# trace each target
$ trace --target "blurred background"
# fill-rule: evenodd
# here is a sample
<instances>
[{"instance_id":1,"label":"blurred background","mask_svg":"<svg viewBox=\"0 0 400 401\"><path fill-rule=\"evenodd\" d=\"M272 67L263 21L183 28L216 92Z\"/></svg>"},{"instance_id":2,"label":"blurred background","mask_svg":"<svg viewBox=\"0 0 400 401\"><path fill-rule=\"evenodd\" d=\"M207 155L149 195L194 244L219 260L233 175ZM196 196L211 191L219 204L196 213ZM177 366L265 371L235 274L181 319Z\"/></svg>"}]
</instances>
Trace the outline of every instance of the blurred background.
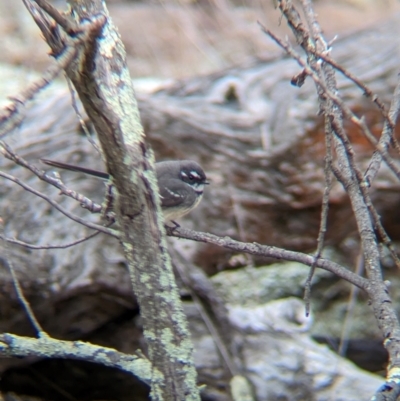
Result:
<instances>
[{"instance_id":1,"label":"blurred background","mask_svg":"<svg viewBox=\"0 0 400 401\"><path fill-rule=\"evenodd\" d=\"M121 34L127 50L129 66L133 77L185 78L196 75L210 73L243 62L254 57L263 57L277 51L277 47L260 30L257 20L279 34L288 33L285 22L281 24L279 12L275 9L273 0L202 0L196 1L180 0L127 1L111 0L107 2L110 13ZM40 37L40 33L20 1L0 0L0 62L26 66L35 70L41 70L50 62L46 55L47 47ZM342 37L363 27L381 22L400 9L400 2L396 0L319 0L314 3L321 24L329 40L338 34ZM65 1L54 1L56 5L62 9L65 5Z\"/></svg>"}]
</instances>

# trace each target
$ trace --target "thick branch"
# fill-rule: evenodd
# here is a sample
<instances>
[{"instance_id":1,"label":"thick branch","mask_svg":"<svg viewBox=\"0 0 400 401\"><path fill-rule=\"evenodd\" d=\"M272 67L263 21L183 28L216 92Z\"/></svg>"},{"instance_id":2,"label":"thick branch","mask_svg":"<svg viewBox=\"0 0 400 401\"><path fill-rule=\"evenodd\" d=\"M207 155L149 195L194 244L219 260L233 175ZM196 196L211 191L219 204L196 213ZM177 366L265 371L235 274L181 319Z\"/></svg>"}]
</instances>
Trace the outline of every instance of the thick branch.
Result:
<instances>
[{"instance_id":1,"label":"thick branch","mask_svg":"<svg viewBox=\"0 0 400 401\"><path fill-rule=\"evenodd\" d=\"M142 356L124 354L113 349L78 341L73 342L54 339L46 336L37 339L5 333L0 335L0 357L29 357L52 358L57 358L81 360L97 363L107 366L117 368L132 374L150 385L152 372L150 363Z\"/></svg>"},{"instance_id":2,"label":"thick branch","mask_svg":"<svg viewBox=\"0 0 400 401\"><path fill-rule=\"evenodd\" d=\"M192 355L192 348L185 319L173 275L167 248L157 186L154 171L152 154L147 151L134 92L126 64L125 51L119 35L113 25L103 1L70 1L69 3L78 28L90 24L96 27L75 60L66 69L67 76L73 83L85 109L98 134L108 171L112 179L115 190L115 210L117 222L121 231L120 237L128 263L134 290L141 308L145 336L153 369L152 382L152 400L199 400L199 392L196 385L196 375ZM59 36L49 37L44 35L55 53L62 45L63 39ZM51 29L44 27L46 34L51 34ZM51 9L45 9L51 15Z\"/></svg>"}]
</instances>

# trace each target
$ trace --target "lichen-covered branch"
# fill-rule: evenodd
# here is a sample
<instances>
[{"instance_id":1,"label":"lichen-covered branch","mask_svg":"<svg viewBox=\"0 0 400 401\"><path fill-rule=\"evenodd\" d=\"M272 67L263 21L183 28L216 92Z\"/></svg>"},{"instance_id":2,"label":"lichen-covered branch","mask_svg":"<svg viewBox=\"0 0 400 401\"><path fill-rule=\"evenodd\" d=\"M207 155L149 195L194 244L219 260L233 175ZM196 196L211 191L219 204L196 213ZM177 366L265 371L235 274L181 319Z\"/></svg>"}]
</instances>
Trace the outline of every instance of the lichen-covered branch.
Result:
<instances>
[{"instance_id":1,"label":"lichen-covered branch","mask_svg":"<svg viewBox=\"0 0 400 401\"><path fill-rule=\"evenodd\" d=\"M192 347L177 288L175 283L167 248L152 155L147 149L131 80L126 64L125 50L119 35L110 18L104 1L98 0L74 1L69 2L71 13L66 15L74 21L69 26L76 26L84 30L86 26L91 26L91 34L80 49L78 55L66 69L66 73L73 84L98 135L108 172L112 178L115 194L114 210L120 231L120 237L128 264L134 291L140 305L145 337L152 366L151 396L153 400L199 400L199 392L196 382L196 373L192 356ZM68 33L52 29L47 19L39 17L38 24L54 53L58 54L65 44L65 37ZM47 7L46 12L51 15L53 10Z\"/></svg>"},{"instance_id":2,"label":"lichen-covered branch","mask_svg":"<svg viewBox=\"0 0 400 401\"><path fill-rule=\"evenodd\" d=\"M56 358L82 360L120 369L132 374L141 380L150 385L152 371L150 362L144 356L124 354L113 349L79 341L66 341L55 339L45 336L35 339L36 338L23 337L8 333L0 334L0 357L25 357Z\"/></svg>"}]
</instances>

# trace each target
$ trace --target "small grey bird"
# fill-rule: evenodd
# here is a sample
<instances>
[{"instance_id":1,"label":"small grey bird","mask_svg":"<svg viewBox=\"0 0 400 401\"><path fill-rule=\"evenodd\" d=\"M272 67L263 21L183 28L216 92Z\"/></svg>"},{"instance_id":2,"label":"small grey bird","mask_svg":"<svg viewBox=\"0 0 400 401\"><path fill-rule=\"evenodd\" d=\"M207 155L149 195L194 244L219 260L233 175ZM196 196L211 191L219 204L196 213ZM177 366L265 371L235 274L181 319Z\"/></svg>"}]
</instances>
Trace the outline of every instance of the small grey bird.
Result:
<instances>
[{"instance_id":1,"label":"small grey bird","mask_svg":"<svg viewBox=\"0 0 400 401\"><path fill-rule=\"evenodd\" d=\"M166 222L174 220L185 215L198 206L202 198L205 185L209 184L202 168L197 162L189 160L179 160L177 161L165 161L156 163L155 167L164 218ZM68 164L46 159L41 159L42 162L48 165L62 169L84 173L88 175L106 180L110 177L107 173L83 167Z\"/></svg>"}]
</instances>

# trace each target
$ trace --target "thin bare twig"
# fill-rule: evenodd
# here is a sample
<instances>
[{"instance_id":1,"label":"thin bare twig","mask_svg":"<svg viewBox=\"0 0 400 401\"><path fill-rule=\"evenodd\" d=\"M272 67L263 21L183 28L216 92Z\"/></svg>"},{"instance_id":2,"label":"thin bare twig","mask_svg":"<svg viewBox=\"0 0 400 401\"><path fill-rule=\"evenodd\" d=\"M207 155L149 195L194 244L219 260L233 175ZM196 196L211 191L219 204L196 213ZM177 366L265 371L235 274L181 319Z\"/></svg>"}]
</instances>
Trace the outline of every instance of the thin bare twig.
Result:
<instances>
[{"instance_id":1,"label":"thin bare twig","mask_svg":"<svg viewBox=\"0 0 400 401\"><path fill-rule=\"evenodd\" d=\"M21 287L11 259L9 253L8 245L6 241L3 241L3 255L4 253L3 261L7 266L10 272L15 290L17 295L18 299L26 313L29 320L35 330L38 337L48 337L47 333L43 329L37 319L28 301L25 296ZM4 226L3 221L4 220L0 219L0 228L3 233L4 231Z\"/></svg>"},{"instance_id":2,"label":"thin bare twig","mask_svg":"<svg viewBox=\"0 0 400 401\"><path fill-rule=\"evenodd\" d=\"M332 187L332 164L333 160L332 153L332 137L328 132L325 136L325 144L326 151L324 171L325 182L325 186L322 201L320 224L317 241L317 249L314 257L316 262L320 258L323 250L326 231L327 231L327 223L329 207L329 198ZM305 302L306 316L309 316L310 310L311 283L315 270L315 262L311 267L310 271L305 284L304 298Z\"/></svg>"},{"instance_id":3,"label":"thin bare twig","mask_svg":"<svg viewBox=\"0 0 400 401\"><path fill-rule=\"evenodd\" d=\"M70 36L65 34L61 30L59 26L54 19L49 16L34 0L22 0L25 6L37 25L41 31L46 41L51 41L52 46L50 46L52 50L51 55L58 57L62 53L66 46L67 36Z\"/></svg>"},{"instance_id":4,"label":"thin bare twig","mask_svg":"<svg viewBox=\"0 0 400 401\"><path fill-rule=\"evenodd\" d=\"M394 124L398 117L400 109L400 74L398 77L397 84L394 91L388 115L388 119L386 120L377 147L383 151L387 151L391 141L394 137ZM365 179L370 185L378 172L383 158L382 154L378 150L374 152L369 165L365 174Z\"/></svg>"},{"instance_id":5,"label":"thin bare twig","mask_svg":"<svg viewBox=\"0 0 400 401\"><path fill-rule=\"evenodd\" d=\"M386 150L378 146L378 142L372 134L366 125L364 119L359 119L337 95L333 93L319 77L313 69L309 67L293 49L289 44L283 41L267 29L263 28L264 32L270 36L295 59L303 67L306 72L314 81L317 86L321 88L322 93L338 106L347 118L360 127L360 128L365 135L375 147L392 172L400 179L400 168L394 162ZM368 183L364 178L357 166L354 159L354 152L351 144L341 124L337 124L332 114L331 118L332 123L335 127L334 134L338 136L345 148L346 154L349 162L356 175L360 187L366 200L367 205L373 219L377 230L380 236L389 250L396 264L400 267L400 260L396 253L389 237L385 231L380 221L380 218L371 201L368 190Z\"/></svg>"},{"instance_id":6,"label":"thin bare twig","mask_svg":"<svg viewBox=\"0 0 400 401\"><path fill-rule=\"evenodd\" d=\"M34 174L40 179L50 184L60 190L61 193L78 201L82 207L88 210L93 213L100 213L102 210L102 206L95 203L90 199L77 192L70 189L64 185L61 179L55 177L51 177L42 170L40 170L34 166L29 163L16 153L9 145L2 141L0 141L0 147L4 156L10 160L23 167L29 170Z\"/></svg>"},{"instance_id":7,"label":"thin bare twig","mask_svg":"<svg viewBox=\"0 0 400 401\"><path fill-rule=\"evenodd\" d=\"M345 68L330 57L326 54L315 52L314 55L318 58L329 64L335 69L340 72L362 90L364 96L372 101L379 109L382 114L389 124L396 122L391 118L388 113L385 105L381 99L364 83ZM395 126L392 124L392 129Z\"/></svg>"},{"instance_id":8,"label":"thin bare twig","mask_svg":"<svg viewBox=\"0 0 400 401\"><path fill-rule=\"evenodd\" d=\"M51 199L47 196L40 192L34 189L17 178L13 176L6 173L0 171L0 176L11 181L16 183L29 192L43 199L60 212L70 219L78 223L94 230L96 230L114 237L119 238L119 234L118 231L101 226L82 219L63 208L56 202Z\"/></svg>"},{"instance_id":9,"label":"thin bare twig","mask_svg":"<svg viewBox=\"0 0 400 401\"><path fill-rule=\"evenodd\" d=\"M319 78L315 71L310 67L292 47L290 44L282 40L271 31L267 29L261 24L259 23L263 32L269 36L292 57L293 57L304 70L305 73L311 77L318 86L322 89L325 96L329 97L342 111L345 117L359 127L361 131L367 139L375 148L390 169L400 181L400 169L390 156L384 147L379 146L379 143L366 124L363 118L358 118L343 101L343 100L327 87L323 80ZM314 50L309 53L314 54Z\"/></svg>"},{"instance_id":10,"label":"thin bare twig","mask_svg":"<svg viewBox=\"0 0 400 401\"><path fill-rule=\"evenodd\" d=\"M76 56L77 51L75 46L68 46L65 50L58 58L58 63L49 67L42 77L15 96L11 97L12 102L0 115L0 138L1 138L11 131L22 122L24 117L23 112L27 102L33 99L37 95L39 91L46 87Z\"/></svg>"},{"instance_id":11,"label":"thin bare twig","mask_svg":"<svg viewBox=\"0 0 400 401\"><path fill-rule=\"evenodd\" d=\"M354 320L353 316L357 298L359 292L359 288L352 286L350 292L349 300L347 306L346 311L346 315L343 323L338 350L338 354L342 356L346 355L348 343L348 336L350 327ZM363 255L359 254L357 258L356 270L356 274L362 276L364 269L364 262Z\"/></svg>"},{"instance_id":12,"label":"thin bare twig","mask_svg":"<svg viewBox=\"0 0 400 401\"><path fill-rule=\"evenodd\" d=\"M71 95L72 103L73 108L78 118L81 127L86 136L86 137L90 143L97 152L100 156L101 155L101 151L99 147L93 139L85 122L80 112L78 107L77 102L75 91L72 85L71 81L65 73L65 76L69 90Z\"/></svg>"},{"instance_id":13,"label":"thin bare twig","mask_svg":"<svg viewBox=\"0 0 400 401\"><path fill-rule=\"evenodd\" d=\"M67 34L71 36L78 34L82 32L82 27L77 25L73 20L61 14L53 5L49 3L45 0L34 0L42 10L44 10L47 14L53 18L58 25L62 27Z\"/></svg>"},{"instance_id":14,"label":"thin bare twig","mask_svg":"<svg viewBox=\"0 0 400 401\"><path fill-rule=\"evenodd\" d=\"M43 29L47 29L44 34L52 37L57 36L59 41L58 46L59 51L56 55L57 64L49 67L40 79L28 86L28 88L20 92L18 95L11 98L12 102L0 116L0 139L21 123L24 117L23 112L27 102L33 99L39 91L46 87L61 71L66 69L71 62L76 58L79 46L86 41L91 34L93 30L98 30L100 24L104 24L104 20L100 19L93 22L77 31L76 26L70 25L66 22L65 28L69 31L75 33L73 37L63 38L55 34L57 27L48 20L37 5L28 0L24 0L25 5L35 20ZM54 15L60 15L60 20L72 22L65 18L51 5L44 1L38 0L37 3L44 6L46 11Z\"/></svg>"},{"instance_id":15,"label":"thin bare twig","mask_svg":"<svg viewBox=\"0 0 400 401\"><path fill-rule=\"evenodd\" d=\"M366 288L377 322L385 340L384 344L389 354L389 362L387 374L387 383L398 383L399 379L400 353L400 325L382 276L378 243L373 224L375 219L368 204L370 200L368 192L358 169L354 169L352 164L353 154L344 144L347 138L343 133L343 115L347 117L346 107L342 107L332 95L337 93L336 77L332 66L321 62L312 54L313 43L303 25L299 13L295 9L291 0L279 0L279 7L288 21L297 41L306 53L311 66L309 75L318 74L319 83L313 78L316 84L320 105L325 117L330 123L330 131L335 134L335 148L340 170L342 184L349 196L360 236L368 281ZM303 5L305 17L310 27L317 27L313 31L315 44L318 51L323 53L328 51L317 22L310 0L301 0ZM361 127L364 133L368 133L365 122L361 121ZM385 153L382 151L382 156L385 161ZM325 91L326 86L330 93ZM391 401L396 399L390 396Z\"/></svg>"},{"instance_id":16,"label":"thin bare twig","mask_svg":"<svg viewBox=\"0 0 400 401\"><path fill-rule=\"evenodd\" d=\"M96 232L91 234L87 236L66 244L56 245L35 245L18 240L14 238L10 238L0 235L0 239L9 243L21 246L29 249L38 250L42 250L47 249L45 250L54 249L66 249L72 247L89 240L98 235L101 232Z\"/></svg>"},{"instance_id":17,"label":"thin bare twig","mask_svg":"<svg viewBox=\"0 0 400 401\"><path fill-rule=\"evenodd\" d=\"M48 86L61 71L66 69L71 62L76 58L79 45L85 42L92 34L92 30L98 30L100 25L104 24L104 19L100 18L93 22L78 30L68 19L64 17L51 5L44 1L38 0L37 3L44 6L45 10L54 17L56 14L60 16L60 20L66 21L64 28L69 32L73 32L75 36L66 38L59 38L59 47L60 53L56 54L57 63L49 68L44 72L42 77L15 96L11 97L12 103L8 105L0 115L0 139L17 127L22 121L24 117L23 112L27 102L31 101L38 93L41 90ZM24 3L38 24L44 18L39 7L35 4L28 0L24 0ZM50 21L48 25L41 23L42 28L46 26L50 31ZM51 37L57 28L55 25Z\"/></svg>"},{"instance_id":18,"label":"thin bare twig","mask_svg":"<svg viewBox=\"0 0 400 401\"><path fill-rule=\"evenodd\" d=\"M328 64L329 64L336 70L340 72L362 90L365 97L366 97L376 104L384 117L389 123L392 121L388 115L385 104L382 101L369 87L345 68L330 57L328 52L318 52L316 48L309 46L308 50L314 55L316 59L321 59ZM309 17L307 21L315 44L315 39L323 40L322 32L320 27L316 20L312 5L309 1L301 1L304 12ZM324 41L325 48L330 48L330 45ZM312 21L308 21L311 19L312 17ZM393 123L391 127L394 127Z\"/></svg>"},{"instance_id":19,"label":"thin bare twig","mask_svg":"<svg viewBox=\"0 0 400 401\"><path fill-rule=\"evenodd\" d=\"M394 247L380 220L380 217L372 202L369 191L369 186L365 181L363 176L355 161L353 148L344 130L342 125L338 123L334 116L329 116L331 120L331 124L336 136L338 136L342 143L346 152L347 160L356 179L365 203L367 207L375 229L378 233L382 241L389 250L396 264L400 269L400 260ZM345 188L351 185L343 174L341 181Z\"/></svg>"}]
</instances>

